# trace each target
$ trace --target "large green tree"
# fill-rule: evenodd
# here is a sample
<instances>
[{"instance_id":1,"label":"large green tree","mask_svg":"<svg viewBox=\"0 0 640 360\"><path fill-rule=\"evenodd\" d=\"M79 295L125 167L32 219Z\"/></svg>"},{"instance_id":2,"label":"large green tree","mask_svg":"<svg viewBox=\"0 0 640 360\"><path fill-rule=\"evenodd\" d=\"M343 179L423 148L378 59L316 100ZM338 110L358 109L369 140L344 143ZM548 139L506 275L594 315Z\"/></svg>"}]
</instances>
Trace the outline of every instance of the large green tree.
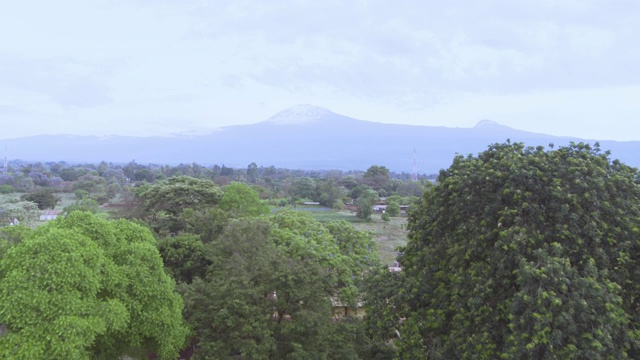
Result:
<instances>
[{"instance_id":1,"label":"large green tree","mask_svg":"<svg viewBox=\"0 0 640 360\"><path fill-rule=\"evenodd\" d=\"M217 204L222 197L223 193L217 185L209 180L183 176L170 178L164 181L143 187L136 191L136 196L141 200L144 211L150 216L154 218L159 216L163 213L167 213L172 215L176 215L185 208L207 208Z\"/></svg>"},{"instance_id":2,"label":"large green tree","mask_svg":"<svg viewBox=\"0 0 640 360\"><path fill-rule=\"evenodd\" d=\"M32 225L38 218L39 212L40 212L37 204L29 201L17 201L15 202L10 202L0 203L0 226L11 225L15 225L15 219L20 224L28 226Z\"/></svg>"},{"instance_id":3,"label":"large green tree","mask_svg":"<svg viewBox=\"0 0 640 360\"><path fill-rule=\"evenodd\" d=\"M72 188L73 191L83 190L91 195L103 193L106 191L107 182L105 178L88 173L81 176L73 183Z\"/></svg>"},{"instance_id":4,"label":"large green tree","mask_svg":"<svg viewBox=\"0 0 640 360\"><path fill-rule=\"evenodd\" d=\"M358 330L348 322L335 322L332 318L332 299L356 306L360 297L360 283L362 278L379 263L372 234L356 231L351 224L344 222L331 222L325 226L305 212L284 211L254 219L247 218L231 221L221 236L205 246L211 263L205 276L182 286L187 307L186 316L199 338L197 357L201 358L224 359L234 356L256 359L317 358L357 358L355 343L347 338L337 339L336 334L352 335Z\"/></svg>"},{"instance_id":5,"label":"large green tree","mask_svg":"<svg viewBox=\"0 0 640 360\"><path fill-rule=\"evenodd\" d=\"M367 185L371 186L374 190L379 191L384 188L390 183L391 179L389 170L385 166L371 165L363 175L363 180Z\"/></svg>"},{"instance_id":6,"label":"large green tree","mask_svg":"<svg viewBox=\"0 0 640 360\"><path fill-rule=\"evenodd\" d=\"M165 272L152 235L147 229L124 220L112 221L102 220L87 212L72 212L65 217L49 223L27 234L22 234L20 242L10 247L0 261L0 323L8 330L0 339L0 359L114 359L125 355L136 358L146 358L147 353L153 352L163 359L174 359L184 343L187 331L182 319L182 301L174 289L174 282Z\"/></svg>"},{"instance_id":7,"label":"large green tree","mask_svg":"<svg viewBox=\"0 0 640 360\"><path fill-rule=\"evenodd\" d=\"M21 196L21 199L27 201L31 202L36 203L40 210L53 209L60 200L60 197L56 196L51 189L41 189L31 193Z\"/></svg>"},{"instance_id":8,"label":"large green tree","mask_svg":"<svg viewBox=\"0 0 640 360\"><path fill-rule=\"evenodd\" d=\"M399 335L395 341L402 359L613 359L640 358L638 342L640 287L637 282L640 271L638 264L640 245L640 191L638 170L609 159L609 154L582 143L554 150L526 147L520 143L493 144L478 156L456 157L451 167L440 172L437 186L426 192L411 214L409 241L400 260L403 267L400 291L381 295L388 298L376 302L381 306L393 306L395 311L376 310L375 314L394 314L405 319L394 323Z\"/></svg>"},{"instance_id":9,"label":"large green tree","mask_svg":"<svg viewBox=\"0 0 640 360\"><path fill-rule=\"evenodd\" d=\"M222 191L213 181L184 176L170 178L164 181L157 182L152 185L145 185L137 189L135 193L138 204L138 212L137 216L147 221L158 231L163 229L173 233L183 229L179 217L185 209L198 210L207 210L217 204L223 196Z\"/></svg>"},{"instance_id":10,"label":"large green tree","mask_svg":"<svg viewBox=\"0 0 640 360\"><path fill-rule=\"evenodd\" d=\"M267 204L260 200L258 193L252 188L242 183L234 182L224 188L224 194L218 205L220 209L226 212L231 216L235 218L244 217L244 216L253 217L269 213L269 208Z\"/></svg>"},{"instance_id":11,"label":"large green tree","mask_svg":"<svg viewBox=\"0 0 640 360\"><path fill-rule=\"evenodd\" d=\"M365 220L370 220L373 212L373 207L379 198L378 194L375 190L367 189L369 190L364 190L356 200L356 204L357 208L356 217Z\"/></svg>"}]
</instances>

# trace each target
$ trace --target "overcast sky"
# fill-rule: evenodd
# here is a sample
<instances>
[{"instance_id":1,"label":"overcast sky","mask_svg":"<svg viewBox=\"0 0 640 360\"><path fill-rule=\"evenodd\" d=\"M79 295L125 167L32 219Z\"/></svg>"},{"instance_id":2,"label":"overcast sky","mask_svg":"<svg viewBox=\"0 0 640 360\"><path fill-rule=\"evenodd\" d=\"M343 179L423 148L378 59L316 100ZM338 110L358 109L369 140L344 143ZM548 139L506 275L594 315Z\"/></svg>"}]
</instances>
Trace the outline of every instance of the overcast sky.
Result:
<instances>
[{"instance_id":1,"label":"overcast sky","mask_svg":"<svg viewBox=\"0 0 640 360\"><path fill-rule=\"evenodd\" d=\"M218 127L261 122L281 110L300 103L318 105L347 116L381 122L458 127L471 127L484 118L519 129L594 139L640 140L640 1L594 0L495 1L357 0L323 1L126 0L118 1L0 0L0 139L45 133L147 135L209 131Z\"/></svg>"}]
</instances>

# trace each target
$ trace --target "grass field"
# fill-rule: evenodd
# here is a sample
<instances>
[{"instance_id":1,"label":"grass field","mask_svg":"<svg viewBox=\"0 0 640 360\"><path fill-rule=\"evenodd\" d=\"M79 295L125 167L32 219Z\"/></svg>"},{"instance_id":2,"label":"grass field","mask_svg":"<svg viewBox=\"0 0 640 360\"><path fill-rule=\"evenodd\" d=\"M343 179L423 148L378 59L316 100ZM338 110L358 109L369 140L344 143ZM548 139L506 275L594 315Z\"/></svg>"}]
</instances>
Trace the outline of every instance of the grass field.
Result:
<instances>
[{"instance_id":1,"label":"grass field","mask_svg":"<svg viewBox=\"0 0 640 360\"><path fill-rule=\"evenodd\" d=\"M315 219L322 222L336 220L344 220L353 224L354 227L359 230L372 232L375 240L378 246L378 252L381 259L384 264L392 265L397 255L397 248L406 245L407 234L406 225L407 221L407 217L394 217L388 222L383 221L380 214L372 214L372 221L366 221L356 218L355 213L348 211L335 211L329 208L315 207L310 210L307 208L293 208L299 211L309 211Z\"/></svg>"},{"instance_id":2,"label":"grass field","mask_svg":"<svg viewBox=\"0 0 640 360\"><path fill-rule=\"evenodd\" d=\"M369 231L374 234L374 238L378 246L378 252L381 259L384 264L391 265L396 258L397 254L397 248L405 245L407 240L407 231L406 229L407 217L392 217L389 222L382 221L380 214L373 214L371 222L354 222L353 225L359 230Z\"/></svg>"}]
</instances>

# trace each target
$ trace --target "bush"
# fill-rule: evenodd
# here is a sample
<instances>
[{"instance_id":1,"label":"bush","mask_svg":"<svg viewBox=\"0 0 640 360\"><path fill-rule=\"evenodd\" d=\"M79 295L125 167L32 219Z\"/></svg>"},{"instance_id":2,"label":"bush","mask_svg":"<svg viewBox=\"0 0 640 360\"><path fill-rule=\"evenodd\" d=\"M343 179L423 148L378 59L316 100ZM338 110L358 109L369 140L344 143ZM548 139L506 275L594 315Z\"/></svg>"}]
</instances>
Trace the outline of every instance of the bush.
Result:
<instances>
[{"instance_id":1,"label":"bush","mask_svg":"<svg viewBox=\"0 0 640 360\"><path fill-rule=\"evenodd\" d=\"M64 208L64 210L67 214L73 211L87 211L95 214L98 211L99 205L97 201L89 198L83 198L85 199L78 200Z\"/></svg>"},{"instance_id":2,"label":"bush","mask_svg":"<svg viewBox=\"0 0 640 360\"><path fill-rule=\"evenodd\" d=\"M74 193L77 199L81 200L86 198L89 197L90 193L85 190L80 190L82 189L74 191Z\"/></svg>"},{"instance_id":3,"label":"bush","mask_svg":"<svg viewBox=\"0 0 640 360\"><path fill-rule=\"evenodd\" d=\"M394 217L399 215L400 211L400 207L398 203L394 202L390 202L387 206L386 211L387 214Z\"/></svg>"},{"instance_id":4,"label":"bush","mask_svg":"<svg viewBox=\"0 0 640 360\"><path fill-rule=\"evenodd\" d=\"M0 185L0 194L9 194L14 192L15 190L13 186L9 185Z\"/></svg>"}]
</instances>

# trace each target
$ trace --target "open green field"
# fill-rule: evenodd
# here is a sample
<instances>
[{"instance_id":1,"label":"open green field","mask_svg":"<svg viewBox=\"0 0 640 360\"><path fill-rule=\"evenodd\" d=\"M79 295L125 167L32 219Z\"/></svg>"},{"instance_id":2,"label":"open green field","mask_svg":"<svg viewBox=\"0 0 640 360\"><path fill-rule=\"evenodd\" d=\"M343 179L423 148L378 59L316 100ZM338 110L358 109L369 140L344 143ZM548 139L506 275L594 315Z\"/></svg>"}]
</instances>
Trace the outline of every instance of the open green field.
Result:
<instances>
[{"instance_id":1,"label":"open green field","mask_svg":"<svg viewBox=\"0 0 640 360\"><path fill-rule=\"evenodd\" d=\"M389 222L382 221L380 214L373 214L371 222L362 222L361 220L352 224L359 230L369 231L374 233L374 238L377 243L379 256L384 264L391 265L396 258L397 254L397 248L405 245L407 240L407 231L406 229L407 217L392 217Z\"/></svg>"},{"instance_id":2,"label":"open green field","mask_svg":"<svg viewBox=\"0 0 640 360\"><path fill-rule=\"evenodd\" d=\"M304 211L309 211L316 220L321 221L344 220L353 224L354 227L359 230L372 232L377 243L379 256L384 264L391 265L395 259L397 254L397 248L406 245L407 233L406 227L407 219L405 216L400 217L392 217L390 221L386 222L381 219L381 214L372 214L372 221L366 221L356 218L355 213L347 210L339 211L335 211L327 208L315 207L310 210L307 208L295 208L295 210Z\"/></svg>"}]
</instances>

